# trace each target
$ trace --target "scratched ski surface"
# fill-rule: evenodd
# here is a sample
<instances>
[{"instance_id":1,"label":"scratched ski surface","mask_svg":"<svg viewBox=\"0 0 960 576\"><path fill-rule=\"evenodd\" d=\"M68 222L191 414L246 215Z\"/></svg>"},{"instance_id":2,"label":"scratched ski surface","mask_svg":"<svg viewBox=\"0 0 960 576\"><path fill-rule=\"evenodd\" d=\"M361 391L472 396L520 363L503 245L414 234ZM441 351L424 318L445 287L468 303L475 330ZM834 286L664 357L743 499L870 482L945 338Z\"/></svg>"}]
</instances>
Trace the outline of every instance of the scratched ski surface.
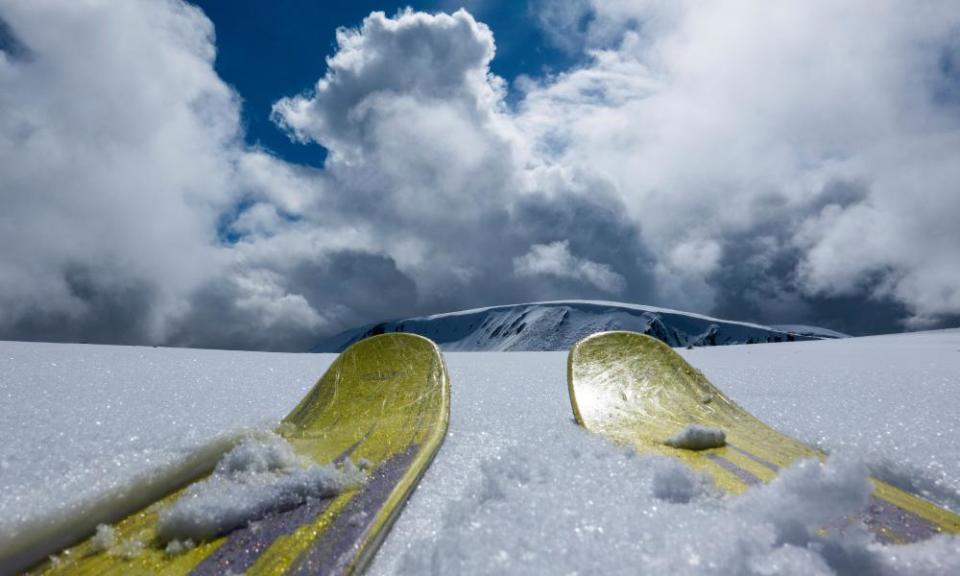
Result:
<instances>
[{"instance_id":1,"label":"scratched ski surface","mask_svg":"<svg viewBox=\"0 0 960 576\"><path fill-rule=\"evenodd\" d=\"M368 471L360 486L326 499L310 499L293 509L281 510L184 552L170 554L155 532L158 514L184 492L179 491L119 521L113 527L116 538L129 553L117 553L117 546L107 552L92 537L34 568L34 574L179 574L208 575L229 573L264 574L348 574L360 572L370 560L444 439L449 419L449 381L440 352L431 340L411 334L385 334L360 341L341 354L311 391L285 419L277 431L299 454L317 463L343 463L347 458Z\"/></svg>"},{"instance_id":2,"label":"scratched ski surface","mask_svg":"<svg viewBox=\"0 0 960 576\"><path fill-rule=\"evenodd\" d=\"M638 452L673 457L712 477L716 485L729 492L740 493L752 485L772 480L780 469L804 458L824 458L825 454L775 430L754 417L727 397L678 354L659 340L637 333L617 331L591 335L574 345L568 357L568 389L574 415L579 424L616 442L634 446ZM885 541L899 543L918 541L942 532L960 533L960 517L927 501L873 478L874 492L861 517L870 529ZM702 449L677 448L666 444L692 424L725 433L725 445Z\"/></svg>"}]
</instances>

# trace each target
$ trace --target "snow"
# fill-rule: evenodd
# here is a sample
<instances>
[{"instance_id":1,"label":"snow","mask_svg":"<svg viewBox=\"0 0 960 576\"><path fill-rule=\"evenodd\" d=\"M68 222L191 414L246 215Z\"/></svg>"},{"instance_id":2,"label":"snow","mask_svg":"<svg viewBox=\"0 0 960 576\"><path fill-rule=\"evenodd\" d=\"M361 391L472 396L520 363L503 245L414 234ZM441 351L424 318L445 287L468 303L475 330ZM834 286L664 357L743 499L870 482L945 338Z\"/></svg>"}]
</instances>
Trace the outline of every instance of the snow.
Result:
<instances>
[{"instance_id":1,"label":"snow","mask_svg":"<svg viewBox=\"0 0 960 576\"><path fill-rule=\"evenodd\" d=\"M569 300L498 306L371 324L340 333L317 344L313 350L317 352L339 352L359 339L381 332L411 332L431 338L445 351L565 351L584 336L601 331L627 330L645 333L657 338L672 346L705 346L833 338L845 336L825 329L805 327L808 333L791 335L782 330L750 323L722 320L697 314L633 304L599 301Z\"/></svg>"},{"instance_id":2,"label":"snow","mask_svg":"<svg viewBox=\"0 0 960 576\"><path fill-rule=\"evenodd\" d=\"M862 504L868 493L870 473L960 512L960 422L960 330L867 338L679 350L682 355L746 409L790 435L831 452L827 463L808 462L783 471L777 480L733 498L720 493L706 480L671 460L637 455L583 430L573 422L565 385L566 353L445 353L453 387L450 431L443 447L370 567L370 574L610 573L743 574L960 574L960 540L947 536L908 546L881 546L856 525L821 535L819 527L843 525L843 518ZM250 428L267 429L292 408L333 359L333 355L293 355L0 342L0 535L0 557L14 536L49 518L67 518L96 501L220 438Z\"/></svg>"},{"instance_id":3,"label":"snow","mask_svg":"<svg viewBox=\"0 0 960 576\"><path fill-rule=\"evenodd\" d=\"M115 546L117 541L115 531L111 526L104 524L97 525L97 528L93 540L93 545L95 550L103 551L108 550Z\"/></svg>"},{"instance_id":4,"label":"snow","mask_svg":"<svg viewBox=\"0 0 960 576\"><path fill-rule=\"evenodd\" d=\"M654 463L651 488L653 496L658 499L676 503L687 503L697 496L704 493L712 488L712 482L708 477L693 474L688 467L677 461L671 460L651 459Z\"/></svg>"},{"instance_id":5,"label":"snow","mask_svg":"<svg viewBox=\"0 0 960 576\"><path fill-rule=\"evenodd\" d=\"M190 486L185 493L159 515L157 531L162 541L186 540L199 541L208 540L265 517L269 514L293 509L311 499L319 499L333 496L347 489L359 486L365 479L363 473L347 458L341 467L331 464L318 465L297 455L290 444L276 434L269 433L246 439L222 458L211 476Z\"/></svg>"},{"instance_id":6,"label":"snow","mask_svg":"<svg viewBox=\"0 0 960 576\"><path fill-rule=\"evenodd\" d=\"M189 539L185 540L175 540L170 541L165 548L165 552L170 556L174 556L188 552L196 547L196 543L192 540Z\"/></svg>"},{"instance_id":7,"label":"snow","mask_svg":"<svg viewBox=\"0 0 960 576\"><path fill-rule=\"evenodd\" d=\"M767 328L758 324L745 322L725 320L701 314L654 306L639 304L600 300L590 300L572 299L570 300L561 300L539 301L527 303L483 307L453 312L437 314L421 317L414 319L433 320L451 317L468 315L523 306L581 305L586 306L620 308L633 310L639 312L649 312L659 314L676 314L713 322L722 322L757 328Z\"/></svg>"},{"instance_id":8,"label":"snow","mask_svg":"<svg viewBox=\"0 0 960 576\"><path fill-rule=\"evenodd\" d=\"M99 551L105 551L108 555L126 558L133 558L139 555L142 551L143 547L143 543L137 540L130 540L122 541L118 540L115 530L110 526L105 524L101 524L97 526L93 539L93 549ZM60 558L52 557L54 563L60 561Z\"/></svg>"},{"instance_id":9,"label":"snow","mask_svg":"<svg viewBox=\"0 0 960 576\"><path fill-rule=\"evenodd\" d=\"M827 338L847 338L851 335L821 327L797 324L782 324L780 325L772 325L769 327L775 330L802 335L819 336Z\"/></svg>"},{"instance_id":10,"label":"snow","mask_svg":"<svg viewBox=\"0 0 960 576\"><path fill-rule=\"evenodd\" d=\"M722 430L698 425L689 425L673 436L667 439L664 443L670 446L677 448L691 450L705 450L711 448L715 448L724 446L726 442L725 434Z\"/></svg>"},{"instance_id":11,"label":"snow","mask_svg":"<svg viewBox=\"0 0 960 576\"><path fill-rule=\"evenodd\" d=\"M44 557L43 548L35 549L31 543L57 546L49 534L92 532L98 524L109 521L103 514L106 504L120 501L133 509L148 502L202 470L207 470L250 429L271 429L297 403L334 359L331 355L281 354L134 347L0 342L0 481L0 575L11 562L3 562L15 550L28 557Z\"/></svg>"}]
</instances>

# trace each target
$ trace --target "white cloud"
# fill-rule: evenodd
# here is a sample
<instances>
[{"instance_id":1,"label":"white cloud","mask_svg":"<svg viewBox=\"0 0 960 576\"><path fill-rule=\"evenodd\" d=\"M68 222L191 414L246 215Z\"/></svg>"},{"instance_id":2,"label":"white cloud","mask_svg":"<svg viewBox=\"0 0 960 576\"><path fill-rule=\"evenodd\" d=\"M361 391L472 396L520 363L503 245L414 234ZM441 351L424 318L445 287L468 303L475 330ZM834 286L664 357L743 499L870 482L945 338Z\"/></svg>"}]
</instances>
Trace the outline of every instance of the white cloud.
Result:
<instances>
[{"instance_id":1,"label":"white cloud","mask_svg":"<svg viewBox=\"0 0 960 576\"><path fill-rule=\"evenodd\" d=\"M960 151L960 77L948 65L960 56L954 37L960 26L960 14L951 2L849 2L807 1L765 6L738 0L715 2L594 0L554 26L557 33L573 30L578 22L589 22L575 39L593 55L589 64L530 89L517 121L540 142L547 142L557 161L596 170L612 180L660 261L661 287L673 283L676 305L719 298L730 289L717 281L716 271L739 267L756 235L769 235L772 222L783 241L768 242L765 247L799 260L787 272L767 270L769 278L780 277L786 290L799 286L804 296L869 295L901 301L915 316L958 314L960 270L953 262L960 251L960 237L948 220L960 213L956 157ZM710 244L720 249L711 259L720 267L671 267L678 245ZM866 193L851 205L823 205L836 182L862 183ZM764 259L776 260L777 252L769 252Z\"/></svg>"},{"instance_id":2,"label":"white cloud","mask_svg":"<svg viewBox=\"0 0 960 576\"><path fill-rule=\"evenodd\" d=\"M272 118L296 140L330 151L323 170L297 166L243 143L239 98L214 72L213 26L199 10L178 0L80 3L4 0L0 14L15 42L0 54L0 336L301 349L325 333L388 317L499 302L617 293L625 299L756 319L809 321L789 315L840 297L902 303L915 327L960 313L960 235L954 221L960 210L960 80L948 62L960 62L960 14L947 2L791 2L772 8L744 1L587 0L568 4L541 3L543 24L570 49L588 52L582 65L561 75L526 79L515 110L504 104L505 82L489 71L495 48L493 32L469 14L373 13L354 29L341 29L336 47L312 92L278 99Z\"/></svg>"},{"instance_id":3,"label":"white cloud","mask_svg":"<svg viewBox=\"0 0 960 576\"><path fill-rule=\"evenodd\" d=\"M626 289L626 281L622 276L611 270L609 266L574 256L569 249L569 241L558 241L550 244L537 244L530 247L530 251L522 256L513 259L513 269L515 274L521 276L545 275L582 281L593 285L603 291L618 294Z\"/></svg>"},{"instance_id":4,"label":"white cloud","mask_svg":"<svg viewBox=\"0 0 960 576\"><path fill-rule=\"evenodd\" d=\"M164 341L171 321L190 307L186 296L223 263L216 247L216 221L235 199L233 172L239 134L237 97L213 70L213 27L197 8L174 2L61 2L5 1L0 8L0 15L29 52L24 57L5 58L0 64L0 230L0 333L19 338L71 332L70 325L82 326L78 338L127 338L138 341ZM143 309L128 310L129 292L137 292ZM102 297L105 310L95 304Z\"/></svg>"},{"instance_id":5,"label":"white cloud","mask_svg":"<svg viewBox=\"0 0 960 576\"><path fill-rule=\"evenodd\" d=\"M316 85L311 95L283 98L274 105L274 119L302 142L314 141L323 145L340 160L349 161L380 144L382 134L378 130L380 122L409 111L403 107L438 106L437 114L463 114L466 121L487 122L503 96L503 81L489 74L488 65L494 54L493 33L463 9L451 15L418 13L409 10L389 19L383 12L375 12L365 19L361 29L340 29L337 33L338 51L327 60L328 70ZM457 146L451 138L448 143Z\"/></svg>"},{"instance_id":6,"label":"white cloud","mask_svg":"<svg viewBox=\"0 0 960 576\"><path fill-rule=\"evenodd\" d=\"M457 307L490 300L502 301L542 297L544 290L561 290L527 278L504 275L529 246L567 238L586 257L609 252L609 245L592 245L589 241L598 225L624 234L618 258L635 257L639 238L616 211L619 203L602 184L591 188L577 172L554 167L535 155L504 104L504 82L488 70L495 51L492 32L462 9L452 15L403 12L392 18L373 12L357 30L340 30L337 53L328 59L329 68L311 93L279 100L274 107L274 120L297 140L323 145L330 153L323 174L326 189L339 191L329 204L301 213L306 222L316 222L332 208L350 224L370 231L364 250L390 258L402 273L415 280L418 300L401 306ZM545 226L545 210L565 221L562 229ZM572 231L577 203L585 207L577 230ZM592 280L580 286L588 291L607 291Z\"/></svg>"}]
</instances>

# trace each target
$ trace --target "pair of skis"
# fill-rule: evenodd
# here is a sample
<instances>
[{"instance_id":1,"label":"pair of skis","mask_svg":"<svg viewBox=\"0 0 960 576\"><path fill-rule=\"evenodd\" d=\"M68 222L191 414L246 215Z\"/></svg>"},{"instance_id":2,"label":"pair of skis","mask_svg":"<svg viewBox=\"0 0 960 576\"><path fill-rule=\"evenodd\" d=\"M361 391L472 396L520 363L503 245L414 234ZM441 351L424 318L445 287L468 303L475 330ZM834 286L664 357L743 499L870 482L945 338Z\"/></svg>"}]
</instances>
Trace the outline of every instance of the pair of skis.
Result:
<instances>
[{"instance_id":1,"label":"pair of skis","mask_svg":"<svg viewBox=\"0 0 960 576\"><path fill-rule=\"evenodd\" d=\"M325 498L309 498L291 507L273 509L264 517L174 553L158 532L158 518L191 488L185 488L117 522L110 534L119 542L133 542L135 554L119 554L92 537L33 569L38 574L313 574L352 574L364 570L443 441L449 420L450 384L438 346L424 337L394 332L362 340L341 354L301 403L286 417L277 432L301 455L315 462L362 468L366 477L360 484ZM606 332L587 337L572 348L568 360L569 394L575 418L583 427L643 452L676 458L713 478L717 486L734 494L773 478L779 470L802 458L825 458L824 454L768 427L729 399L664 343L650 337L630 332ZM861 519L882 539L892 542L912 542L943 532L960 533L960 516L885 483L873 479L874 494Z\"/></svg>"}]
</instances>

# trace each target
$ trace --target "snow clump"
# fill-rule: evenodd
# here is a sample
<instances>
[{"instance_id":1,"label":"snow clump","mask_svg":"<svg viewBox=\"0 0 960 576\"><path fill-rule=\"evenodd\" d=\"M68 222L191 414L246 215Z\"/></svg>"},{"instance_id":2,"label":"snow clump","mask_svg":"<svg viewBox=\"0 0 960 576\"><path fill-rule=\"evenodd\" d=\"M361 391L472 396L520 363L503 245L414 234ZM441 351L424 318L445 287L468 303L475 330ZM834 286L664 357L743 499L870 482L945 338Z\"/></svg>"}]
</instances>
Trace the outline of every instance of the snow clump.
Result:
<instances>
[{"instance_id":1,"label":"snow clump","mask_svg":"<svg viewBox=\"0 0 960 576\"><path fill-rule=\"evenodd\" d=\"M498 450L481 460L475 475L446 497L438 529L423 536L409 535L395 563L375 565L371 574L573 574L669 574L699 576L710 574L765 575L921 575L960 574L960 539L944 535L921 543L891 546L878 540L857 517L868 501L872 488L867 467L856 455L836 454L823 463L812 458L783 469L770 483L753 486L740 495L730 495L710 485L710 480L671 458L640 455L571 427L543 436L535 446L518 445Z\"/></svg>"},{"instance_id":2,"label":"snow clump","mask_svg":"<svg viewBox=\"0 0 960 576\"><path fill-rule=\"evenodd\" d=\"M94 535L91 540L91 547L94 552L105 552L110 556L128 559L132 559L138 557L142 552L144 546L143 542L135 538L121 540L117 535L115 530L112 526L105 524L99 524Z\"/></svg>"},{"instance_id":3,"label":"snow clump","mask_svg":"<svg viewBox=\"0 0 960 576\"><path fill-rule=\"evenodd\" d=\"M721 447L726 445L725 434L722 430L698 425L689 425L680 432L665 441L664 443L675 448L693 450L702 450Z\"/></svg>"},{"instance_id":4,"label":"snow clump","mask_svg":"<svg viewBox=\"0 0 960 576\"><path fill-rule=\"evenodd\" d=\"M653 468L652 493L655 498L673 503L686 504L696 497L709 491L712 487L712 480L708 477L696 474L687 466L680 462L669 459L661 462Z\"/></svg>"},{"instance_id":5,"label":"snow clump","mask_svg":"<svg viewBox=\"0 0 960 576\"><path fill-rule=\"evenodd\" d=\"M97 526L95 535L92 539L91 544L94 550L99 551L106 551L114 547L117 541L114 529L110 526L105 524L101 524Z\"/></svg>"},{"instance_id":6,"label":"snow clump","mask_svg":"<svg viewBox=\"0 0 960 576\"><path fill-rule=\"evenodd\" d=\"M331 497L347 489L356 487L364 481L364 474L347 458L340 467L333 464L318 465L296 454L290 444L276 434L269 434L261 437L246 439L223 457L210 477L189 487L175 503L160 513L157 528L158 536L164 541L204 541L226 533L270 514L292 509L311 499Z\"/></svg>"}]
</instances>

